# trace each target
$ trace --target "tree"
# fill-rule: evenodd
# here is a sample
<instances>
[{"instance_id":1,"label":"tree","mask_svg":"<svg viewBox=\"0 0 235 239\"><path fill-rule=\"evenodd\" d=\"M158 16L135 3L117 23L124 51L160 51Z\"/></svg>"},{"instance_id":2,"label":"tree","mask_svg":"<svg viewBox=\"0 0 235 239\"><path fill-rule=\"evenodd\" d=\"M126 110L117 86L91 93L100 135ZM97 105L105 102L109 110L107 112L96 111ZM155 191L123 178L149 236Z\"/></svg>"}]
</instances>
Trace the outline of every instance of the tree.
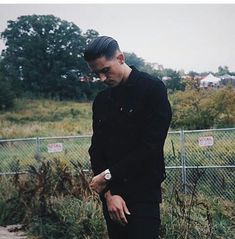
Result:
<instances>
[{"instance_id":1,"label":"tree","mask_svg":"<svg viewBox=\"0 0 235 239\"><path fill-rule=\"evenodd\" d=\"M144 67L145 64L144 59L143 59L139 57L134 53L132 52L133 53L124 52L125 58L125 60L128 65L132 65L136 67L138 69L142 69L140 68Z\"/></svg>"},{"instance_id":2,"label":"tree","mask_svg":"<svg viewBox=\"0 0 235 239\"><path fill-rule=\"evenodd\" d=\"M173 90L173 91L178 90L184 90L185 88L185 84L186 83L182 82L181 77L179 73L180 72L175 71L171 69L164 69L161 73L161 77L167 76L168 77L172 79L166 81L166 83L165 83L167 88Z\"/></svg>"},{"instance_id":3,"label":"tree","mask_svg":"<svg viewBox=\"0 0 235 239\"><path fill-rule=\"evenodd\" d=\"M187 76L183 79L182 80L182 85L184 85L186 91L187 90L191 90L196 89L194 90L200 91L200 80L193 77L189 75Z\"/></svg>"},{"instance_id":4,"label":"tree","mask_svg":"<svg viewBox=\"0 0 235 239\"><path fill-rule=\"evenodd\" d=\"M173 117L171 126L172 128L197 129L205 129L215 127L234 127L235 123L235 110L234 105L235 97L235 93L232 87L226 87L216 91L212 90L199 89L195 88L189 88L185 91L179 91L175 93L170 95L170 99L172 107L173 113Z\"/></svg>"},{"instance_id":5,"label":"tree","mask_svg":"<svg viewBox=\"0 0 235 239\"><path fill-rule=\"evenodd\" d=\"M228 66L223 66L225 67L219 66L218 69L218 74L217 72L218 76L226 75L224 74L230 74L230 72Z\"/></svg>"},{"instance_id":6,"label":"tree","mask_svg":"<svg viewBox=\"0 0 235 239\"><path fill-rule=\"evenodd\" d=\"M15 95L13 91L11 86L11 82L7 81L2 71L1 62L0 63L0 110L6 110L14 105L14 101Z\"/></svg>"},{"instance_id":7,"label":"tree","mask_svg":"<svg viewBox=\"0 0 235 239\"><path fill-rule=\"evenodd\" d=\"M171 125L172 128L177 129L181 128L186 129L204 129L212 127L214 124L214 115L212 114L210 106L208 106L208 102L209 98L207 98L208 93L204 90L199 91L194 89L188 89L185 91L178 91L170 95L171 102L173 114Z\"/></svg>"},{"instance_id":8,"label":"tree","mask_svg":"<svg viewBox=\"0 0 235 239\"><path fill-rule=\"evenodd\" d=\"M84 36L86 40L86 42L87 44L94 39L99 36L99 33L96 31L92 29L88 29L85 33Z\"/></svg>"},{"instance_id":9,"label":"tree","mask_svg":"<svg viewBox=\"0 0 235 239\"><path fill-rule=\"evenodd\" d=\"M235 109L234 105L235 99L235 92L232 86L228 86L216 91L215 90L213 96L212 94L211 103L211 108L213 109L215 118L215 123L216 127L234 127L235 125Z\"/></svg>"},{"instance_id":10,"label":"tree","mask_svg":"<svg viewBox=\"0 0 235 239\"><path fill-rule=\"evenodd\" d=\"M198 75L199 75L197 72L193 71L189 71L188 76L192 77L193 78Z\"/></svg>"},{"instance_id":11,"label":"tree","mask_svg":"<svg viewBox=\"0 0 235 239\"><path fill-rule=\"evenodd\" d=\"M144 59L140 57L139 57L134 53L132 53L124 52L125 58L126 63L129 65L135 66L138 70L143 71L148 73L154 77L160 78L160 73L152 66L155 64L147 63L146 63Z\"/></svg>"},{"instance_id":12,"label":"tree","mask_svg":"<svg viewBox=\"0 0 235 239\"><path fill-rule=\"evenodd\" d=\"M0 35L6 42L7 49L2 52L3 59L3 63L6 72L6 76L16 82L21 82L24 91L30 91L38 95L47 95L54 96L60 94L61 89L70 91L70 87L67 81L69 73L72 71L76 72L77 77L88 74L89 70L82 56L87 39L91 36L91 32L84 37L81 32L80 28L74 24L60 19L52 15L33 15L18 17L16 21L8 21L8 25L6 30Z\"/></svg>"}]
</instances>

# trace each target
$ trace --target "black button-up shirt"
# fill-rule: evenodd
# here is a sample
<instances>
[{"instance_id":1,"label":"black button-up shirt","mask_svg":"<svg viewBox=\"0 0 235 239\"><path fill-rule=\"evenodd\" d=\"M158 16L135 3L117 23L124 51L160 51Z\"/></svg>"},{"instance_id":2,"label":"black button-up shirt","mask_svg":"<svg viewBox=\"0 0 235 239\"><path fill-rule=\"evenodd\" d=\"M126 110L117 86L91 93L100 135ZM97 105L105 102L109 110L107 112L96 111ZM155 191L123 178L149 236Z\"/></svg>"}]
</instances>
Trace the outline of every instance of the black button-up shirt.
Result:
<instances>
[{"instance_id":1,"label":"black button-up shirt","mask_svg":"<svg viewBox=\"0 0 235 239\"><path fill-rule=\"evenodd\" d=\"M157 201L161 200L160 184L164 180L165 174L165 170L163 152L163 147L172 116L170 105L167 96L167 92L164 83L158 79L154 79L149 75L139 71L133 67L128 79L124 83L112 88L108 88L98 94L93 103L93 133L91 146L89 149L92 169L95 176L109 167L112 177L112 179L109 185L112 194L117 194L122 196L127 200L145 200Z\"/></svg>"}]
</instances>

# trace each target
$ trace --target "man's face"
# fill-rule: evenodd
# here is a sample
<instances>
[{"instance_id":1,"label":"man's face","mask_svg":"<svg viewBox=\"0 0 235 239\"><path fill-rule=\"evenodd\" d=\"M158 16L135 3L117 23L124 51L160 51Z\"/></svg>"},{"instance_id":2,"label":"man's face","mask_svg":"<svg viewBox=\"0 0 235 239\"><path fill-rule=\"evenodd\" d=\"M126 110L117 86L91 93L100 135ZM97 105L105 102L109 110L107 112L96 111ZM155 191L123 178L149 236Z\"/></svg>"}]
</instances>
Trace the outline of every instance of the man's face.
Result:
<instances>
[{"instance_id":1,"label":"man's face","mask_svg":"<svg viewBox=\"0 0 235 239\"><path fill-rule=\"evenodd\" d=\"M109 86L114 87L118 85L123 79L124 73L123 62L123 57L122 53L117 53L114 58L113 58L109 60L104 56L103 56L92 61L88 62L88 64L93 73L95 73L100 79L103 82Z\"/></svg>"}]
</instances>

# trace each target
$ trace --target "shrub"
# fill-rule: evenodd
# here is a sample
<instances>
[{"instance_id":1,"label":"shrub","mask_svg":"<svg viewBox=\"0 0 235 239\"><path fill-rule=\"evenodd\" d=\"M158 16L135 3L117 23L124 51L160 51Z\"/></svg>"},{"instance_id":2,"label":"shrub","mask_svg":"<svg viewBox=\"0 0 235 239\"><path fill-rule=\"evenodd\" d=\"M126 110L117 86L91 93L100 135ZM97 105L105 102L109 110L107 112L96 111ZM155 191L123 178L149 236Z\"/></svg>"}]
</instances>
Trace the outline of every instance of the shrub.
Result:
<instances>
[{"instance_id":1,"label":"shrub","mask_svg":"<svg viewBox=\"0 0 235 239\"><path fill-rule=\"evenodd\" d=\"M89 175L84 174L80 163L75 161L71 162L74 167L69 167L64 162L54 159L53 161L41 162L38 166L29 166L28 174L24 175L20 175L16 174L10 181L15 188L15 192L11 194L10 198L3 198L0 201L0 224L22 223L25 224L29 234L44 239L60 238L67 239L75 238L79 239L86 238L105 238L106 233L104 221L101 211L101 206L98 197L89 189Z\"/></svg>"}]
</instances>

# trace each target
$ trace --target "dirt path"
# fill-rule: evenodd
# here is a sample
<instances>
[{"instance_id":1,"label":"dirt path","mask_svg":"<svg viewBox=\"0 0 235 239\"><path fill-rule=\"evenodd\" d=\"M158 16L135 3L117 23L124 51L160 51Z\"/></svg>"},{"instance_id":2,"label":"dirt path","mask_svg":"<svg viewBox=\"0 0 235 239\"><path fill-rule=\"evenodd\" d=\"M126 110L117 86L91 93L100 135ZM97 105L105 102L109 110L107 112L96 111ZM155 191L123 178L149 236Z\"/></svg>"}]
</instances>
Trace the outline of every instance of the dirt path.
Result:
<instances>
[{"instance_id":1,"label":"dirt path","mask_svg":"<svg viewBox=\"0 0 235 239\"><path fill-rule=\"evenodd\" d=\"M22 234L24 233L20 232L9 232L12 230L12 226L2 227L0 225L0 239L26 239L27 237Z\"/></svg>"}]
</instances>

